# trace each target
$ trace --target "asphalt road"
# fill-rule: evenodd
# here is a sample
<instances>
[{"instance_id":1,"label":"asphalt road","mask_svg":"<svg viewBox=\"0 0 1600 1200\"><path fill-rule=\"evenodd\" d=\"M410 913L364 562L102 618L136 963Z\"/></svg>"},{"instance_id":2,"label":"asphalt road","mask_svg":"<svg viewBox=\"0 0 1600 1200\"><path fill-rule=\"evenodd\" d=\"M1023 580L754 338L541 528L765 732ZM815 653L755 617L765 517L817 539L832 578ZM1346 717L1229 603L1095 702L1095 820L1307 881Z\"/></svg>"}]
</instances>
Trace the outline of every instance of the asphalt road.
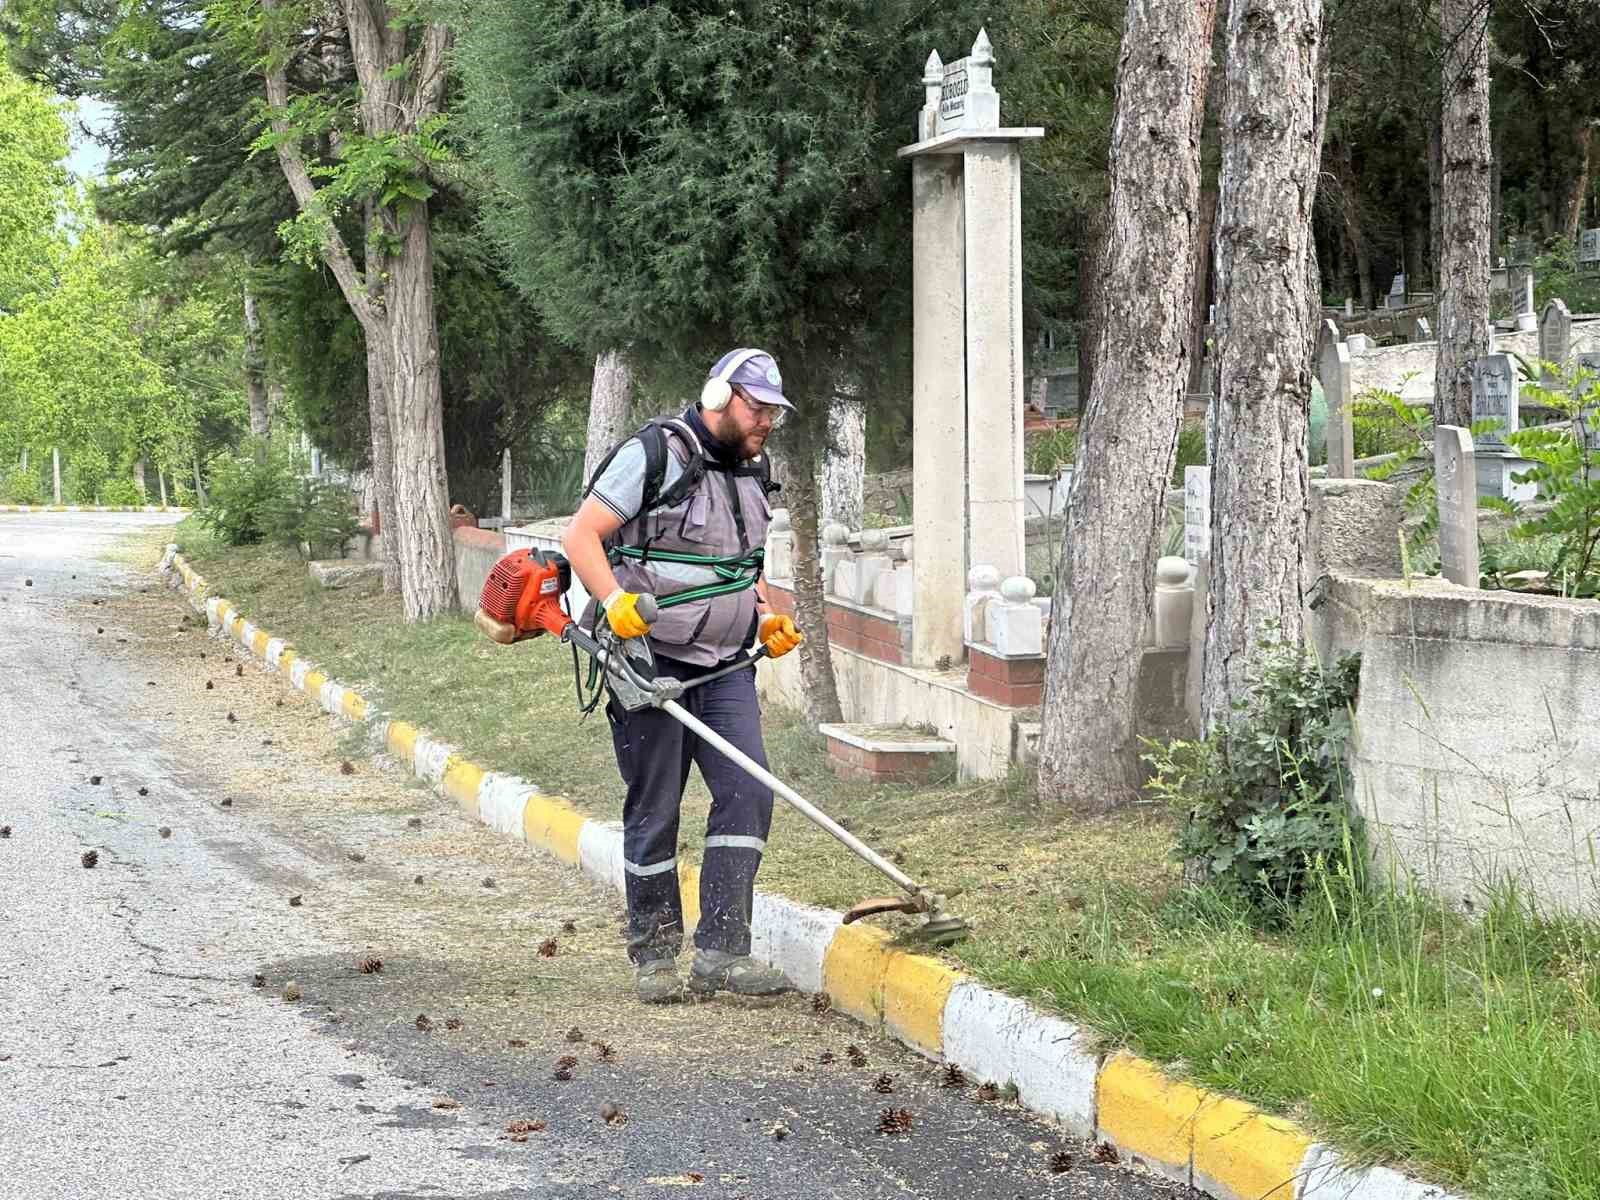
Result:
<instances>
[{"instance_id":1,"label":"asphalt road","mask_svg":"<svg viewBox=\"0 0 1600 1200\"><path fill-rule=\"evenodd\" d=\"M565 867L476 825L366 749L271 674L234 658L153 575L101 558L125 536L174 519L154 514L0 514L0 823L10 830L0 841L0 1197L645 1197L702 1188L707 1196L761 1198L1173 1197L1182 1190L1132 1173L1005 1101L980 1102L974 1083L950 1087L941 1069L800 996L647 1009L631 1001L617 899ZM885 1109L905 1109L908 1131L880 1132Z\"/></svg>"}]
</instances>

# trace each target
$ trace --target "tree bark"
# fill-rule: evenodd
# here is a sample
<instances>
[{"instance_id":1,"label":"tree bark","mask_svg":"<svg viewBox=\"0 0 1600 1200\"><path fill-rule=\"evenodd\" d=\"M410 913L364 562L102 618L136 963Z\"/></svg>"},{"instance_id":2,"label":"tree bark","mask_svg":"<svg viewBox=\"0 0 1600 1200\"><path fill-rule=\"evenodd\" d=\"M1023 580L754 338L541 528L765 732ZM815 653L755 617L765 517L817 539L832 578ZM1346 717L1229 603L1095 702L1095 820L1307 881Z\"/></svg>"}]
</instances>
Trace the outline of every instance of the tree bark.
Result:
<instances>
[{"instance_id":1,"label":"tree bark","mask_svg":"<svg viewBox=\"0 0 1600 1200\"><path fill-rule=\"evenodd\" d=\"M1218 393L1213 434L1211 560L1202 704L1207 729L1244 693L1249 654L1269 624L1276 623L1284 639L1298 644L1302 628L1302 565L1307 513L1307 426L1311 384L1309 368L1308 245L1320 154L1315 135L1322 0L1233 0L1228 26L1228 92L1224 108L1218 244Z\"/></svg>"},{"instance_id":2,"label":"tree bark","mask_svg":"<svg viewBox=\"0 0 1600 1200\"><path fill-rule=\"evenodd\" d=\"M202 477L198 455L195 455L192 460L195 495L197 507L204 508L208 503Z\"/></svg>"},{"instance_id":3,"label":"tree bark","mask_svg":"<svg viewBox=\"0 0 1600 1200\"><path fill-rule=\"evenodd\" d=\"M53 501L57 506L62 503L60 456L59 447L52 447Z\"/></svg>"},{"instance_id":4,"label":"tree bark","mask_svg":"<svg viewBox=\"0 0 1600 1200\"><path fill-rule=\"evenodd\" d=\"M245 379L249 411L249 427L251 436L265 438L270 432L270 410L265 378L265 352L256 299L247 283L243 289L243 307L245 330L243 372ZM265 447L258 449L258 455L264 458Z\"/></svg>"},{"instance_id":5,"label":"tree bark","mask_svg":"<svg viewBox=\"0 0 1600 1200\"><path fill-rule=\"evenodd\" d=\"M1213 262L1213 247L1217 199L1215 187L1202 189L1195 231L1193 253L1194 258L1191 297L1189 348L1189 392L1214 393L1215 382L1207 372L1206 335L1209 311Z\"/></svg>"},{"instance_id":6,"label":"tree bark","mask_svg":"<svg viewBox=\"0 0 1600 1200\"><path fill-rule=\"evenodd\" d=\"M1348 142L1341 141L1335 157L1339 207L1345 234L1352 248L1361 307L1369 312L1373 307L1375 295L1369 242L1367 237L1362 208L1362 198L1353 166L1351 148Z\"/></svg>"},{"instance_id":7,"label":"tree bark","mask_svg":"<svg viewBox=\"0 0 1600 1200\"><path fill-rule=\"evenodd\" d=\"M1441 0L1440 17L1444 42L1442 114L1440 140L1441 187L1440 272L1437 291L1439 321L1434 414L1436 425L1468 426L1471 422L1471 374L1473 360L1490 353L1491 333L1489 314L1491 184L1487 7L1481 0Z\"/></svg>"},{"instance_id":8,"label":"tree bark","mask_svg":"<svg viewBox=\"0 0 1600 1200\"><path fill-rule=\"evenodd\" d=\"M454 541L448 518L449 503L442 421L442 401L429 222L425 203L418 203L407 220L402 251L390 260L387 303L392 369L385 392L394 438L394 503L401 567L401 595L407 622L425 621L458 607Z\"/></svg>"},{"instance_id":9,"label":"tree bark","mask_svg":"<svg viewBox=\"0 0 1600 1200\"><path fill-rule=\"evenodd\" d=\"M1081 421L1087 412L1089 398L1097 368L1097 359L1104 316L1104 268L1106 257L1107 218L1104 207L1096 207L1084 215L1082 222L1083 239L1077 274L1078 372L1077 408Z\"/></svg>"},{"instance_id":10,"label":"tree bark","mask_svg":"<svg viewBox=\"0 0 1600 1200\"><path fill-rule=\"evenodd\" d=\"M158 467L158 479L160 503L163 508L167 507L168 503L168 498L164 472L164 469Z\"/></svg>"},{"instance_id":11,"label":"tree bark","mask_svg":"<svg viewBox=\"0 0 1600 1200\"><path fill-rule=\"evenodd\" d=\"M134 461L132 468L132 476L141 497L147 497L148 493L146 477L146 460L142 455Z\"/></svg>"},{"instance_id":12,"label":"tree bark","mask_svg":"<svg viewBox=\"0 0 1600 1200\"><path fill-rule=\"evenodd\" d=\"M850 531L863 528L866 423L866 410L856 387L846 383L839 385L830 401L828 431L829 440L821 455L820 486L820 522L824 525L831 522L843 523Z\"/></svg>"},{"instance_id":13,"label":"tree bark","mask_svg":"<svg viewBox=\"0 0 1600 1200\"><path fill-rule=\"evenodd\" d=\"M608 349L596 355L593 374L585 456L584 479L586 483L610 449L630 433L629 418L635 383L632 365L623 349Z\"/></svg>"},{"instance_id":14,"label":"tree bark","mask_svg":"<svg viewBox=\"0 0 1600 1200\"><path fill-rule=\"evenodd\" d=\"M1084 812L1101 812L1137 798L1139 779L1134 703L1166 496L1188 377L1200 184L1200 137L1216 0L1129 0L1122 43L1109 159L1110 195L1106 217L1094 367L1084 412L1049 638L1039 777L1040 798Z\"/></svg>"},{"instance_id":15,"label":"tree bark","mask_svg":"<svg viewBox=\"0 0 1600 1200\"><path fill-rule=\"evenodd\" d=\"M806 637L799 648L802 685L806 699L807 717L813 725L843 720L827 631L825 600L819 550L819 508L815 474L816 453L806 437L793 438L792 469L783 482L793 531L793 549L796 622Z\"/></svg>"},{"instance_id":16,"label":"tree bark","mask_svg":"<svg viewBox=\"0 0 1600 1200\"><path fill-rule=\"evenodd\" d=\"M1575 124L1572 133L1574 164L1563 199L1558 233L1569 241L1576 242L1581 232L1583 204L1588 192L1592 169L1594 121L1585 111Z\"/></svg>"},{"instance_id":17,"label":"tree bark","mask_svg":"<svg viewBox=\"0 0 1600 1200\"><path fill-rule=\"evenodd\" d=\"M372 486L378 506L379 544L383 569L383 591L391 593L401 592L402 573L399 549L399 524L395 505L393 424L383 384L382 355L369 339L367 347L368 416L372 463Z\"/></svg>"},{"instance_id":18,"label":"tree bark","mask_svg":"<svg viewBox=\"0 0 1600 1200\"><path fill-rule=\"evenodd\" d=\"M369 372L374 349L393 440L394 521L383 512L383 543L393 546L400 564L402 607L409 623L456 608L456 576L442 435L442 402L432 278L432 251L426 202L401 200L395 206L371 208L384 238L369 237L364 271L358 268L336 227L330 222L323 227L321 255L362 328L369 350ZM342 0L340 7L360 88L359 115L366 137L410 136L440 110L450 36L445 26L392 24L386 6L359 0ZM264 75L278 160L299 208L316 210L319 192L287 121L289 86L282 64L267 68ZM267 10L282 8L282 0L262 0ZM382 250L383 240L400 247L392 255Z\"/></svg>"}]
</instances>

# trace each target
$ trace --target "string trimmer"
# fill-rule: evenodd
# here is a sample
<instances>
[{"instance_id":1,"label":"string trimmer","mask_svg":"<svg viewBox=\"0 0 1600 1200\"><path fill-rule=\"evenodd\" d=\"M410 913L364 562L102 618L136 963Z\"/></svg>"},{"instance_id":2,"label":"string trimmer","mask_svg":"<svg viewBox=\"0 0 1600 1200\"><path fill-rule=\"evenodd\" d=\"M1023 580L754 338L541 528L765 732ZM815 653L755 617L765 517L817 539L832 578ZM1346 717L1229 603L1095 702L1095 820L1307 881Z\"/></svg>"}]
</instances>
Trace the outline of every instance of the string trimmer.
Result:
<instances>
[{"instance_id":1,"label":"string trimmer","mask_svg":"<svg viewBox=\"0 0 1600 1200\"><path fill-rule=\"evenodd\" d=\"M908 936L943 946L960 940L971 931L968 922L943 910L947 897L922 886L681 706L678 702L686 691L734 671L751 667L767 653L764 648L704 675L683 681L657 674L647 638L619 639L601 621L596 636L580 628L561 602L571 582L570 566L563 555L520 549L499 559L484 584L475 623L492 641L507 644L548 633L586 653L603 671L615 702L627 712L652 707L660 709L719 751L903 890L904 896L871 897L852 907L843 919L848 924L870 915L897 911L925 917ZM652 597L642 596L636 610L647 623L655 621L658 609Z\"/></svg>"}]
</instances>

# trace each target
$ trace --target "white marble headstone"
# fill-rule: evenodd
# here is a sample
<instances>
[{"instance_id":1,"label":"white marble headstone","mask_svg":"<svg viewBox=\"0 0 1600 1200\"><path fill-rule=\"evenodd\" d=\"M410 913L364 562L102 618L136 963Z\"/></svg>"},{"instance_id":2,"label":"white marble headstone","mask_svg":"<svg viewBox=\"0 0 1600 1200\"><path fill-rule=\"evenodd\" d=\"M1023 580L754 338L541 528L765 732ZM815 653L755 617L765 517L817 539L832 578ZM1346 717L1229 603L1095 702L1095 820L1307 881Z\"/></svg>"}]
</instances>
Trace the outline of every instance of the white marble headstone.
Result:
<instances>
[{"instance_id":1,"label":"white marble headstone","mask_svg":"<svg viewBox=\"0 0 1600 1200\"><path fill-rule=\"evenodd\" d=\"M1477 440L1478 446L1484 449L1505 450L1508 446L1507 437L1518 429L1518 384L1515 365L1509 354L1496 354L1474 359L1472 373L1472 414L1474 423L1492 418L1501 422L1496 429L1483 433Z\"/></svg>"}]
</instances>

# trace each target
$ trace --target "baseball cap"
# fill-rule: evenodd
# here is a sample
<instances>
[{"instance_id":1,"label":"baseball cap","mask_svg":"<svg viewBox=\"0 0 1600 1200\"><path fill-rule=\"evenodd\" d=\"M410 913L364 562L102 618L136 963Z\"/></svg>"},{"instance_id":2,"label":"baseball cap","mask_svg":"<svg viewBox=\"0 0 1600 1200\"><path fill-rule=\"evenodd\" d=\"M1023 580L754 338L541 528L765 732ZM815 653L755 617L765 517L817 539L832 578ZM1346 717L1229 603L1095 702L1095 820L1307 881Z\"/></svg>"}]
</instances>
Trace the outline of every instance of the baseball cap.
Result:
<instances>
[{"instance_id":1,"label":"baseball cap","mask_svg":"<svg viewBox=\"0 0 1600 1200\"><path fill-rule=\"evenodd\" d=\"M759 351L741 363L727 380L731 385L746 389L758 402L791 410L795 407L783 395L781 374L775 361L769 353ZM721 356L707 377L715 378L738 356L748 353L748 349L738 349Z\"/></svg>"}]
</instances>

